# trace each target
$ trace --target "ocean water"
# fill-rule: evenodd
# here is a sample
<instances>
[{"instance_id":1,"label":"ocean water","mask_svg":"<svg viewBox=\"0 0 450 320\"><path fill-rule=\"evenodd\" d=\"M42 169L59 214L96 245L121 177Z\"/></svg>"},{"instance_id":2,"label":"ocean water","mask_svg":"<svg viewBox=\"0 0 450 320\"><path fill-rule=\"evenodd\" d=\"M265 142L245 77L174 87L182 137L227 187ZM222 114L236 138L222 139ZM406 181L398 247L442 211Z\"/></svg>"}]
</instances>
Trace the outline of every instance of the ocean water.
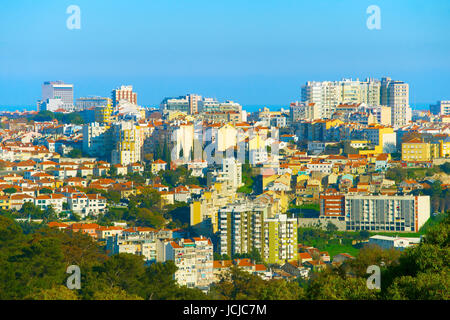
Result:
<instances>
[{"instance_id":1,"label":"ocean water","mask_svg":"<svg viewBox=\"0 0 450 320\"><path fill-rule=\"evenodd\" d=\"M243 105L243 109L249 112L256 112L260 109L264 108L264 107L268 108L272 111L277 111L281 110L281 108L285 109L289 109L289 103L284 105ZM37 110L37 106L0 106L0 111L8 111L12 112L17 111L21 112L22 111L33 111ZM429 105L435 103L419 103L411 104L411 108L414 110L429 110Z\"/></svg>"}]
</instances>

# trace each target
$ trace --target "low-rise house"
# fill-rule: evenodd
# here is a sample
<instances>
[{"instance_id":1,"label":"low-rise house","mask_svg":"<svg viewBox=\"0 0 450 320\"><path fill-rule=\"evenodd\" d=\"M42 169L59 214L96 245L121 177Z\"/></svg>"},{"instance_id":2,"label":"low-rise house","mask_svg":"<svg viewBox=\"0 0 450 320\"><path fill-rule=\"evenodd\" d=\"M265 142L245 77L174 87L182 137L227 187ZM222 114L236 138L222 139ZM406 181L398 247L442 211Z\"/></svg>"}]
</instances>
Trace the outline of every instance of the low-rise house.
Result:
<instances>
[{"instance_id":1,"label":"low-rise house","mask_svg":"<svg viewBox=\"0 0 450 320\"><path fill-rule=\"evenodd\" d=\"M151 172L154 174L158 174L159 171L163 171L166 170L167 166L167 163L164 161L160 159L159 159L155 161L151 164Z\"/></svg>"},{"instance_id":2,"label":"low-rise house","mask_svg":"<svg viewBox=\"0 0 450 320\"><path fill-rule=\"evenodd\" d=\"M57 212L61 212L63 209L63 203L66 202L66 198L61 194L44 194L37 196L34 200L34 204L38 207L43 210L45 210L50 207L51 207Z\"/></svg>"}]
</instances>

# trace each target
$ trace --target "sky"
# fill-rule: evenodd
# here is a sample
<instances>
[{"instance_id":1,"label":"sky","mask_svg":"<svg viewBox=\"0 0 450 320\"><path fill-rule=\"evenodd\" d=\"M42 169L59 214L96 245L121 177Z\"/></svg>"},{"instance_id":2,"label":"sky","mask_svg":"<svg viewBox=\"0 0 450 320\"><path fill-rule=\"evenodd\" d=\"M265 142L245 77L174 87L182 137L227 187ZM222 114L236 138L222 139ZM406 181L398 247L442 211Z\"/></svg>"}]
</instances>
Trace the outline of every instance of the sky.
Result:
<instances>
[{"instance_id":1,"label":"sky","mask_svg":"<svg viewBox=\"0 0 450 320\"><path fill-rule=\"evenodd\" d=\"M423 1L419 0L308 0L129 0L125 1L107 0L11 0L3 1L0 13L0 106L34 106L41 97L42 81L61 80L75 85L75 98L82 96L110 96L111 90L121 85L133 85L138 95L138 104L145 106L158 105L164 97L195 93L224 100L232 100L245 105L287 105L292 101L300 100L301 87L306 81L339 80L343 78L389 77L410 83L410 104L427 103L450 98L450 0ZM366 11L371 4L380 7L381 30L369 30L366 23L370 15ZM71 4L80 7L81 29L68 29L66 23L70 15L65 12Z\"/></svg>"}]
</instances>

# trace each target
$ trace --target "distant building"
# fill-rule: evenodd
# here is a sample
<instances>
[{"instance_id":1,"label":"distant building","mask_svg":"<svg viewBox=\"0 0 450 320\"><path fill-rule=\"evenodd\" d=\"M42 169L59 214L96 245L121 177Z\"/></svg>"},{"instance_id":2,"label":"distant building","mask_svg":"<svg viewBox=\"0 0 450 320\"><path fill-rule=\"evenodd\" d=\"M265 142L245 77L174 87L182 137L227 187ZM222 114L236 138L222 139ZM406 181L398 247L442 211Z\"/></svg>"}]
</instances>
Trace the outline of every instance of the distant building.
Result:
<instances>
[{"instance_id":1,"label":"distant building","mask_svg":"<svg viewBox=\"0 0 450 320\"><path fill-rule=\"evenodd\" d=\"M179 285L184 285L191 288L195 287L200 289L207 290L214 279L213 264L213 246L210 239L203 237L196 237L191 239L180 239L176 241L168 241L165 245L165 261L172 260L178 268L174 276Z\"/></svg>"},{"instance_id":2,"label":"distant building","mask_svg":"<svg viewBox=\"0 0 450 320\"><path fill-rule=\"evenodd\" d=\"M81 97L76 99L76 108L79 112L86 109L93 108L101 106L106 106L112 104L112 100L110 98L100 97Z\"/></svg>"},{"instance_id":3,"label":"distant building","mask_svg":"<svg viewBox=\"0 0 450 320\"><path fill-rule=\"evenodd\" d=\"M125 100L133 104L137 105L137 93L133 92L133 88L130 84L129 86L122 86L119 88L114 89L112 92L112 99L113 107L116 107L119 103L120 100Z\"/></svg>"},{"instance_id":4,"label":"distant building","mask_svg":"<svg viewBox=\"0 0 450 320\"><path fill-rule=\"evenodd\" d=\"M60 99L62 102L61 108L67 110L72 110L74 107L74 88L73 84L67 84L62 81L46 81L42 86L42 97L41 102L45 102L49 99Z\"/></svg>"},{"instance_id":5,"label":"distant building","mask_svg":"<svg viewBox=\"0 0 450 320\"><path fill-rule=\"evenodd\" d=\"M435 115L448 116L450 115L450 100L445 101L441 100L442 101L439 101L435 104L434 105L430 105L430 112Z\"/></svg>"},{"instance_id":6,"label":"distant building","mask_svg":"<svg viewBox=\"0 0 450 320\"><path fill-rule=\"evenodd\" d=\"M425 223L430 217L430 196L413 196L407 195L403 196L365 195L345 195L346 230L351 231L365 230L372 231L388 231L417 232Z\"/></svg>"},{"instance_id":7,"label":"distant building","mask_svg":"<svg viewBox=\"0 0 450 320\"><path fill-rule=\"evenodd\" d=\"M376 235L369 238L369 244L374 244L379 246L384 249L388 249L395 248L393 249L403 250L411 246L417 245L421 242L421 238L412 238L396 237L392 237L380 235Z\"/></svg>"}]
</instances>

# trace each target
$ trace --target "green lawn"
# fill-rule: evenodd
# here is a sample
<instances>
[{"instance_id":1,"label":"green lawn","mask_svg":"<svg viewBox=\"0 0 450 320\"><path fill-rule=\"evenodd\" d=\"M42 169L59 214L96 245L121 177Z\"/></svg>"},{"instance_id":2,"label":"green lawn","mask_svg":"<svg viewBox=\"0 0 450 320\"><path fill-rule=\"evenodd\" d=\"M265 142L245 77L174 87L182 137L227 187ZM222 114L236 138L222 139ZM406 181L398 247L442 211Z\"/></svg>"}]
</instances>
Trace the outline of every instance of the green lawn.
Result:
<instances>
[{"instance_id":1,"label":"green lawn","mask_svg":"<svg viewBox=\"0 0 450 320\"><path fill-rule=\"evenodd\" d=\"M326 246L318 248L321 251L326 251L329 253L331 260L336 255L342 253L347 253L351 255L356 257L359 253L359 249L354 247L351 245L327 244Z\"/></svg>"}]
</instances>

